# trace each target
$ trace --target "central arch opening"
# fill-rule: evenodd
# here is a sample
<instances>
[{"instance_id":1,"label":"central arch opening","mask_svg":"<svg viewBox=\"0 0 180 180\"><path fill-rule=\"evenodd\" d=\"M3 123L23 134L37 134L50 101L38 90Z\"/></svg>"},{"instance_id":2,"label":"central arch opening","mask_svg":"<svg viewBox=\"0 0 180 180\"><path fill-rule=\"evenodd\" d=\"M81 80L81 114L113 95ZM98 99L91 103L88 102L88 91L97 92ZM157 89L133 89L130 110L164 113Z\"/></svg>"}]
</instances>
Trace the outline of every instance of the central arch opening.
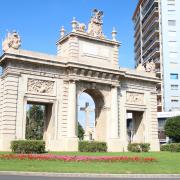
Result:
<instances>
[{"instance_id":1,"label":"central arch opening","mask_svg":"<svg viewBox=\"0 0 180 180\"><path fill-rule=\"evenodd\" d=\"M79 134L82 129L78 129L78 136L81 141L82 140L93 141L91 140L104 141L106 137L106 121L104 117L103 111L104 107L104 99L102 94L99 90L93 89L86 89L80 93L78 97L78 126L79 128L83 128L84 132L83 138L81 137L79 137Z\"/></svg>"}]
</instances>

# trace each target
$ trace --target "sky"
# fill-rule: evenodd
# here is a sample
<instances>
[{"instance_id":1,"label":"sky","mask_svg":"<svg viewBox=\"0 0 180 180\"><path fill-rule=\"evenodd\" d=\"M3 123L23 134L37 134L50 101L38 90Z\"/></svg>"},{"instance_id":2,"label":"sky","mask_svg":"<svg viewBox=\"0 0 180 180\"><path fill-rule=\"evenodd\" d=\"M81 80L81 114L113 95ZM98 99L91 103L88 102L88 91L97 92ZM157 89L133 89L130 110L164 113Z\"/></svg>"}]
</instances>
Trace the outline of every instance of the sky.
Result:
<instances>
[{"instance_id":1,"label":"sky","mask_svg":"<svg viewBox=\"0 0 180 180\"><path fill-rule=\"evenodd\" d=\"M12 31L14 30L18 31L21 37L22 41L22 49L41 52L51 54L56 54L56 46L55 44L58 39L60 35L60 30L61 26L64 26L67 32L71 32L71 21L74 16L78 21L86 24L87 25L90 19L91 15L91 11L95 8L104 11L103 24L103 32L107 38L111 39L111 33L114 26L118 32L117 39L123 44L120 48L119 55L119 63L120 67L134 68L133 37L133 29L132 16L138 1L139 0L1 0L0 7L1 5L0 20L0 39L4 39L8 31ZM78 98L78 108L79 108L85 105L85 102L89 102L91 107L94 108L94 103L91 97L87 95L83 94ZM83 123L85 116L85 112L79 112L78 119ZM94 117L94 113L91 113L91 120L93 121ZM2 51L0 47L0 54L2 54Z\"/></svg>"},{"instance_id":2,"label":"sky","mask_svg":"<svg viewBox=\"0 0 180 180\"><path fill-rule=\"evenodd\" d=\"M89 22L91 14L92 9L96 8L100 10L104 11L104 15L103 20L104 23L103 28L104 33L107 37L111 39L112 28L115 27L118 33L117 38L122 44L120 48L119 62L122 67L134 68L133 37L133 29L132 16L138 0L1 0L0 7L1 5L0 20L0 39L4 39L7 31L17 30L22 38L22 49L42 52L52 54L56 54L56 46L55 44L59 37L59 31L62 25L64 26L68 33L71 31L71 22L73 17L76 17L77 20L86 24ZM2 54L2 50L0 53Z\"/></svg>"}]
</instances>

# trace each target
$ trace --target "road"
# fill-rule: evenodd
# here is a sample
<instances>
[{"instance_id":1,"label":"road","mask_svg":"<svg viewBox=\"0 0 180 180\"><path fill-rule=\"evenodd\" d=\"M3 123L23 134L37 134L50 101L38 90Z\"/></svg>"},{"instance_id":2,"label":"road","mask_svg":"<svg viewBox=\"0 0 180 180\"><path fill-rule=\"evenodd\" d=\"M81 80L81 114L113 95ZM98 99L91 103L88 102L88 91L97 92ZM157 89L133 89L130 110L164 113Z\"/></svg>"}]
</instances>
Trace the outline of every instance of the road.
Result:
<instances>
[{"instance_id":1,"label":"road","mask_svg":"<svg viewBox=\"0 0 180 180\"><path fill-rule=\"evenodd\" d=\"M148 180L146 179L151 180L172 180L172 178L109 178L109 177L107 178L101 177L95 178L97 177L53 177L37 176L31 176L27 175L29 176L19 175L21 176L17 175L0 175L0 180L103 180L101 179L110 180ZM180 178L173 178L174 180L178 180Z\"/></svg>"}]
</instances>

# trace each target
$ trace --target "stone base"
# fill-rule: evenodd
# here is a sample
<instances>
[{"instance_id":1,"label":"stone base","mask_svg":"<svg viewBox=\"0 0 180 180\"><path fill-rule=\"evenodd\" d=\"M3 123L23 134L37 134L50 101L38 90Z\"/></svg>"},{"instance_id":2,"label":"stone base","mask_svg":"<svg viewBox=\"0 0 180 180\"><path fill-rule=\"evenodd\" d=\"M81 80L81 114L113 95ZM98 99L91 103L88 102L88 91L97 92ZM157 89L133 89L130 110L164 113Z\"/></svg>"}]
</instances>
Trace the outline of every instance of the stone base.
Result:
<instances>
[{"instance_id":1,"label":"stone base","mask_svg":"<svg viewBox=\"0 0 180 180\"><path fill-rule=\"evenodd\" d=\"M79 142L78 138L64 138L62 139L56 140L52 140L47 143L46 144L46 150L49 151L78 151L78 140Z\"/></svg>"},{"instance_id":2,"label":"stone base","mask_svg":"<svg viewBox=\"0 0 180 180\"><path fill-rule=\"evenodd\" d=\"M15 139L14 135L10 134L4 134L6 135L2 134L4 135L0 135L0 151L11 151L10 147L11 145L11 141L15 140Z\"/></svg>"},{"instance_id":3,"label":"stone base","mask_svg":"<svg viewBox=\"0 0 180 180\"><path fill-rule=\"evenodd\" d=\"M122 152L127 151L127 143L123 141L120 139L110 139L107 141L108 151L109 152Z\"/></svg>"},{"instance_id":4,"label":"stone base","mask_svg":"<svg viewBox=\"0 0 180 180\"><path fill-rule=\"evenodd\" d=\"M151 147L150 151L160 151L160 144L158 139L151 141L150 144L150 149Z\"/></svg>"}]
</instances>

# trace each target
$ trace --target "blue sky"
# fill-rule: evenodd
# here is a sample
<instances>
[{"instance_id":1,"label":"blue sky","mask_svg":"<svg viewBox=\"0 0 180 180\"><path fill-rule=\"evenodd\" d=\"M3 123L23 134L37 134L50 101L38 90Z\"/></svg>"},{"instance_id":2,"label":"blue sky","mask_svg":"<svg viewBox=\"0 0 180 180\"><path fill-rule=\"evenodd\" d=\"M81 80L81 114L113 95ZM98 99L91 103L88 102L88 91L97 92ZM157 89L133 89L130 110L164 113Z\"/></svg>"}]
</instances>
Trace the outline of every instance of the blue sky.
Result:
<instances>
[{"instance_id":1,"label":"blue sky","mask_svg":"<svg viewBox=\"0 0 180 180\"><path fill-rule=\"evenodd\" d=\"M90 21L91 11L94 7L104 11L104 17L103 19L104 23L103 30L104 28L104 33L107 37L111 38L111 32L114 25L118 32L118 40L123 43L120 49L120 66L132 68L134 67L133 40L133 30L132 15L138 0L6 0L2 0L0 6L1 4L0 21L0 37L2 40L5 36L7 30L18 30L22 38L22 48L24 49L43 52L52 54L56 54L56 47L55 42L58 40L60 27L64 24L66 31L71 31L71 19L75 16L78 21L83 22L87 24Z\"/></svg>"},{"instance_id":2,"label":"blue sky","mask_svg":"<svg viewBox=\"0 0 180 180\"><path fill-rule=\"evenodd\" d=\"M134 68L133 37L133 29L132 16L138 0L6 0L2 0L0 6L1 4L0 21L0 39L4 39L8 29L10 31L15 30L19 32L22 39L22 49L24 49L52 54L56 54L56 46L55 44L59 37L59 31L62 25L64 26L68 33L71 31L71 22L73 17L76 17L77 20L86 24L87 25L90 19L92 9L96 8L104 11L104 15L103 22L104 22L103 29L105 36L111 39L112 28L115 27L118 33L117 39L123 44L120 48L119 59L119 63L121 67ZM79 108L84 106L85 102L89 102L92 109L94 105L92 98L87 95L83 93L79 98L78 102ZM83 123L85 116L84 112L79 112L78 119ZM94 113L91 113L91 121L95 120L94 119ZM1 49L0 51L1 55L2 53Z\"/></svg>"}]
</instances>

